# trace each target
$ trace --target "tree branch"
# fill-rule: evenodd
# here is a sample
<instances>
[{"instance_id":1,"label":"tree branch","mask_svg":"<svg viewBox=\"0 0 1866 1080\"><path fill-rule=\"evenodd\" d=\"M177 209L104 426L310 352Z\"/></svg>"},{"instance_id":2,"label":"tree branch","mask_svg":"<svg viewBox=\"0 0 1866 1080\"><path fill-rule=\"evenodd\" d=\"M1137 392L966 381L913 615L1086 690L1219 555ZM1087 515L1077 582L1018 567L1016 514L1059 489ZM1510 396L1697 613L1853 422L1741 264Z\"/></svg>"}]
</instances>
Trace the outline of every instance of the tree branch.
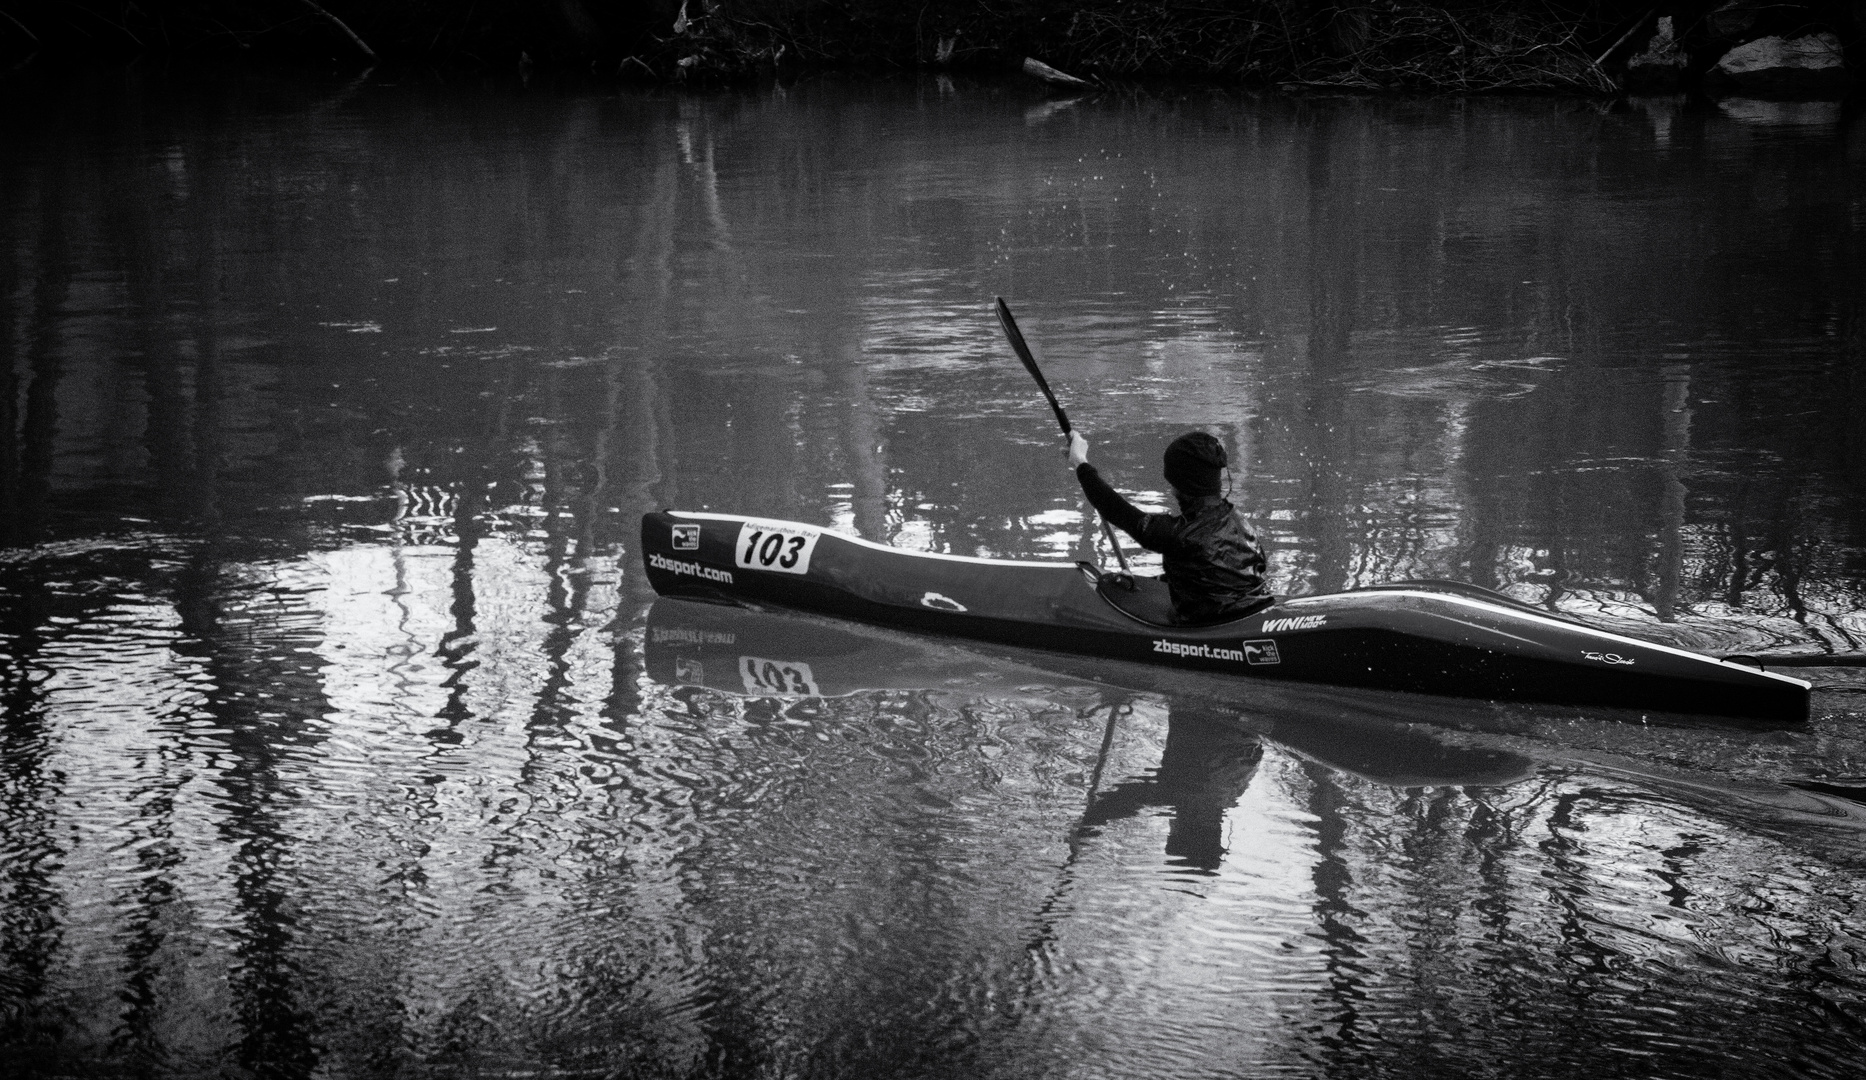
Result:
<instances>
[{"instance_id":1,"label":"tree branch","mask_svg":"<svg viewBox=\"0 0 1866 1080\"><path fill-rule=\"evenodd\" d=\"M36 45L40 43L36 35L15 17L4 11L0 11L0 17L3 17L15 27Z\"/></svg>"},{"instance_id":2,"label":"tree branch","mask_svg":"<svg viewBox=\"0 0 1866 1080\"><path fill-rule=\"evenodd\" d=\"M351 40L364 56L373 61L377 59L377 55L370 46L335 15L312 0L299 0L303 5L329 22Z\"/></svg>"}]
</instances>

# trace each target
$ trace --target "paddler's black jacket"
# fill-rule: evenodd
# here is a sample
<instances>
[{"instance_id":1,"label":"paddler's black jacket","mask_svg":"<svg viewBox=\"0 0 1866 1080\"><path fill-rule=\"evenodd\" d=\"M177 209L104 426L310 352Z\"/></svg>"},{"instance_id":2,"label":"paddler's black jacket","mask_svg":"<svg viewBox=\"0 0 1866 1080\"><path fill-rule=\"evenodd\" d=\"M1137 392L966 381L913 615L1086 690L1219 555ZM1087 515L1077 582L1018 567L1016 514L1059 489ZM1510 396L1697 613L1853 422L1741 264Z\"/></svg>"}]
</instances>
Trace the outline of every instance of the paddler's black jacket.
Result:
<instances>
[{"instance_id":1,"label":"paddler's black jacket","mask_svg":"<svg viewBox=\"0 0 1866 1080\"><path fill-rule=\"evenodd\" d=\"M1129 534L1145 549L1162 554L1164 575L1178 620L1201 623L1245 607L1268 593L1264 580L1266 562L1255 536L1232 505L1219 494L1180 500L1181 514L1141 512L1102 479L1093 465L1085 462L1077 468L1077 476L1088 498L1105 519Z\"/></svg>"}]
</instances>

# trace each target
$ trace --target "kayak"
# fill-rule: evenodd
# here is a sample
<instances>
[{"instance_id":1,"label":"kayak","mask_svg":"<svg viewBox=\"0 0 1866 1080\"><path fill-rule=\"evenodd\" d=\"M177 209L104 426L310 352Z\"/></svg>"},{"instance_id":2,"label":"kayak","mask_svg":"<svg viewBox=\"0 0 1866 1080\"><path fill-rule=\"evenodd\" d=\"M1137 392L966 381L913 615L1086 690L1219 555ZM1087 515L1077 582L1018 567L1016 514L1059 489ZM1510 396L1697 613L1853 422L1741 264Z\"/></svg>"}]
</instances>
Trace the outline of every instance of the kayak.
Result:
<instances>
[{"instance_id":1,"label":"kayak","mask_svg":"<svg viewBox=\"0 0 1866 1080\"><path fill-rule=\"evenodd\" d=\"M1503 701L1525 701L1787 721L1807 719L1810 683L1754 666L1611 633L1470 584L1438 581L1399 582L1328 594L1265 598L1260 605L1219 622L1193 625L1175 622L1163 581L1101 572L1089 564L1050 560L1011 560L901 550L813 525L761 517L666 510L643 515L642 553L649 582L660 595L739 603L764 603L903 629L1257 680L1282 680Z\"/></svg>"}]
</instances>

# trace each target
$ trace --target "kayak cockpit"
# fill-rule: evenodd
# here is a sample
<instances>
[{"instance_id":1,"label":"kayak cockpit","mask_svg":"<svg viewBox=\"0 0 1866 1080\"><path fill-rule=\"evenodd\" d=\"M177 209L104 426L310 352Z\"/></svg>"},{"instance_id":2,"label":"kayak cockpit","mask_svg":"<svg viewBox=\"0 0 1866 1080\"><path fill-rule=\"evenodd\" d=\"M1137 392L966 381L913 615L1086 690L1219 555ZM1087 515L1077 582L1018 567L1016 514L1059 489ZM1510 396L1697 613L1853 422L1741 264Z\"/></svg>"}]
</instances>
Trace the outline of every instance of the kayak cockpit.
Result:
<instances>
[{"instance_id":1,"label":"kayak cockpit","mask_svg":"<svg viewBox=\"0 0 1866 1080\"><path fill-rule=\"evenodd\" d=\"M1097 593L1104 601L1127 617L1150 627L1165 629L1208 628L1239 621L1259 612L1277 601L1274 596L1264 596L1242 608L1235 610L1215 619L1192 621L1176 618L1169 589L1160 578L1141 578L1125 573L1102 573L1087 562L1077 564L1093 583Z\"/></svg>"}]
</instances>

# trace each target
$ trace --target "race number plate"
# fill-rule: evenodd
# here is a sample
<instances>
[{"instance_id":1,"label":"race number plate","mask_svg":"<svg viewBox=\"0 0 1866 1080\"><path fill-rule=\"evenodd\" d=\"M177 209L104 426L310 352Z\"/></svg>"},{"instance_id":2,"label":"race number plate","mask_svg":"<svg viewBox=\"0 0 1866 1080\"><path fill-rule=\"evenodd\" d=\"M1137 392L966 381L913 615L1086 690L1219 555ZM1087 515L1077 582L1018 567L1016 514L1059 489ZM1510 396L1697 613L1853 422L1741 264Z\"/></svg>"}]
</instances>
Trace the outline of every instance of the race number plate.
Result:
<instances>
[{"instance_id":1,"label":"race number plate","mask_svg":"<svg viewBox=\"0 0 1866 1080\"><path fill-rule=\"evenodd\" d=\"M809 664L802 662L791 662L741 655L739 662L739 670L747 693L759 695L818 696L819 691Z\"/></svg>"},{"instance_id":2,"label":"race number plate","mask_svg":"<svg viewBox=\"0 0 1866 1080\"><path fill-rule=\"evenodd\" d=\"M776 522L747 521L742 525L734 550L735 565L742 568L804 575L808 572L812 552L820 535L819 531Z\"/></svg>"}]
</instances>

